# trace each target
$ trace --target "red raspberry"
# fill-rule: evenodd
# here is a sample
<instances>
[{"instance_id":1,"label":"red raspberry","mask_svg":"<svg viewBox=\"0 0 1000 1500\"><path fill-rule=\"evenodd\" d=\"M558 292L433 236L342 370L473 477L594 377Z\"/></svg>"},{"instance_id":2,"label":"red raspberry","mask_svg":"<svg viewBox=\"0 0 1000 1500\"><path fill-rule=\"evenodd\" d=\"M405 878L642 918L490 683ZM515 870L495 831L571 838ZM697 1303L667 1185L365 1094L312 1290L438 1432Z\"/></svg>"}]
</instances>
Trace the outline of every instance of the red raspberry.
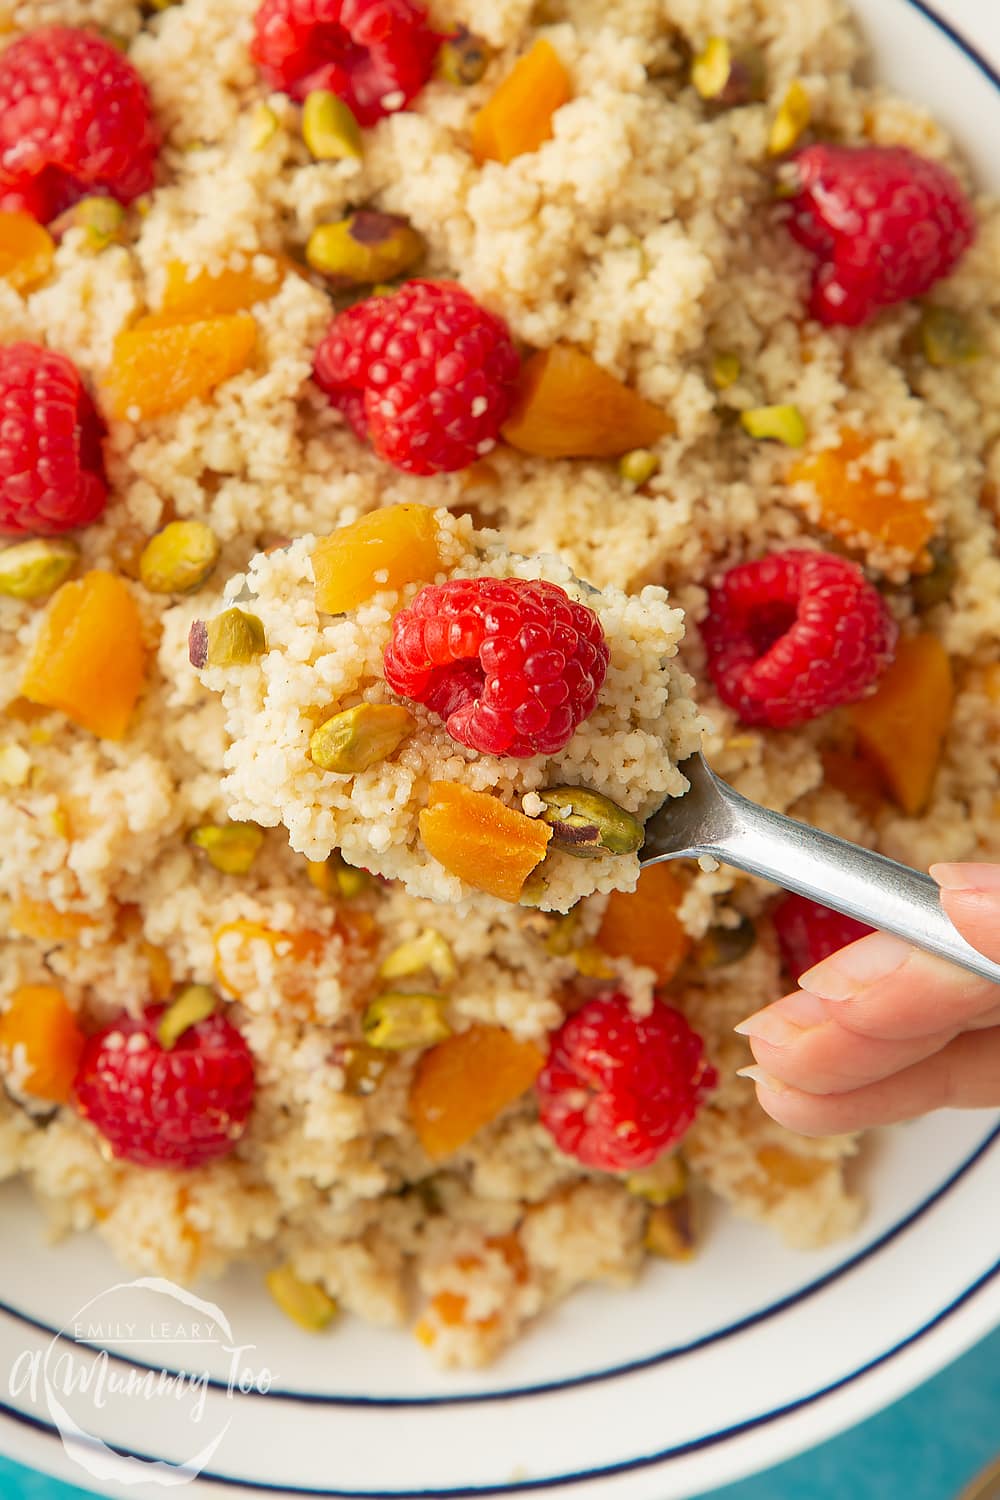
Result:
<instances>
[{"instance_id":1,"label":"red raspberry","mask_svg":"<svg viewBox=\"0 0 1000 1500\"><path fill-rule=\"evenodd\" d=\"M504 321L482 308L466 290L455 283L414 280L405 284L393 297L371 297L335 317L316 354L314 372L317 382L360 435L369 437L377 454L408 473L423 475L465 469L494 446L510 410L521 363Z\"/></svg>"},{"instance_id":2,"label":"red raspberry","mask_svg":"<svg viewBox=\"0 0 1000 1500\"><path fill-rule=\"evenodd\" d=\"M429 28L425 11L415 0L264 0L256 15L252 55L268 83L302 101L311 90L327 89L346 102L361 126L371 126L384 116L404 108L424 86L431 74L441 38Z\"/></svg>"},{"instance_id":3,"label":"red raspberry","mask_svg":"<svg viewBox=\"0 0 1000 1500\"><path fill-rule=\"evenodd\" d=\"M124 1014L86 1041L74 1088L80 1115L92 1121L116 1157L142 1166L189 1169L229 1154L243 1132L254 1098L254 1068L252 1056L240 1032L221 1014L215 1014L186 1030L169 1052L160 1045L155 1031L165 1006L153 1006L139 1020Z\"/></svg>"},{"instance_id":4,"label":"red raspberry","mask_svg":"<svg viewBox=\"0 0 1000 1500\"><path fill-rule=\"evenodd\" d=\"M798 153L794 160L798 190L792 204L791 234L821 259L814 278L811 311L824 324L862 325L884 307L925 294L938 280L949 275L977 235L973 208L953 174L943 165L900 147L814 145Z\"/></svg>"},{"instance_id":5,"label":"red raspberry","mask_svg":"<svg viewBox=\"0 0 1000 1500\"><path fill-rule=\"evenodd\" d=\"M801 896L788 894L774 908L772 917L784 966L793 979L798 980L801 975L833 953L873 931L872 927Z\"/></svg>"},{"instance_id":6,"label":"red raspberry","mask_svg":"<svg viewBox=\"0 0 1000 1500\"><path fill-rule=\"evenodd\" d=\"M424 703L445 720L448 733L460 743L480 752L517 757L557 754L595 708L610 656L599 619L589 608L572 601L561 587L545 581L486 578L457 579L421 590L410 605L396 614L384 659L386 680L396 693Z\"/></svg>"},{"instance_id":7,"label":"red raspberry","mask_svg":"<svg viewBox=\"0 0 1000 1500\"><path fill-rule=\"evenodd\" d=\"M26 210L41 222L48 222L83 196L103 193L127 204L154 186L154 167L160 141L145 84L133 66L117 49L94 33L54 25L27 34L0 54L0 211Z\"/></svg>"},{"instance_id":8,"label":"red raspberry","mask_svg":"<svg viewBox=\"0 0 1000 1500\"><path fill-rule=\"evenodd\" d=\"M537 1082L541 1121L561 1150L591 1168L615 1172L644 1168L681 1139L695 1119L705 1095L717 1085L717 1074L705 1059L703 1041L678 1011L658 1001L649 1017L638 1019L631 1013L626 995L593 999L563 1024L551 1041L548 1061Z\"/></svg>"},{"instance_id":9,"label":"red raspberry","mask_svg":"<svg viewBox=\"0 0 1000 1500\"><path fill-rule=\"evenodd\" d=\"M67 357L24 341L0 348L0 534L58 533L93 522L103 511L108 497L101 450L102 426L77 370Z\"/></svg>"},{"instance_id":10,"label":"red raspberry","mask_svg":"<svg viewBox=\"0 0 1000 1500\"><path fill-rule=\"evenodd\" d=\"M745 723L780 728L793 727L862 697L893 660L898 630L881 597L856 564L833 554L791 549L731 568L710 595L708 618L701 627L708 653L708 669L720 697Z\"/></svg>"}]
</instances>

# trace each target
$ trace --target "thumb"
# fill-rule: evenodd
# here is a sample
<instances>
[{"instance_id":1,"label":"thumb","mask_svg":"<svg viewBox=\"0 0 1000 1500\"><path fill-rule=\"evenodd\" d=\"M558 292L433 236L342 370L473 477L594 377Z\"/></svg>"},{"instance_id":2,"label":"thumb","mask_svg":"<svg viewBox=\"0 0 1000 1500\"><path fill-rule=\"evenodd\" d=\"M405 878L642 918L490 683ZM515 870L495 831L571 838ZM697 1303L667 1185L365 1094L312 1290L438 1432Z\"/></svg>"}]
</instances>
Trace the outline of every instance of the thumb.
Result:
<instances>
[{"instance_id":1,"label":"thumb","mask_svg":"<svg viewBox=\"0 0 1000 1500\"><path fill-rule=\"evenodd\" d=\"M1000 962L1000 865L978 864L943 864L932 865L930 873L941 889L941 902L946 914L968 943L995 962Z\"/></svg>"}]
</instances>

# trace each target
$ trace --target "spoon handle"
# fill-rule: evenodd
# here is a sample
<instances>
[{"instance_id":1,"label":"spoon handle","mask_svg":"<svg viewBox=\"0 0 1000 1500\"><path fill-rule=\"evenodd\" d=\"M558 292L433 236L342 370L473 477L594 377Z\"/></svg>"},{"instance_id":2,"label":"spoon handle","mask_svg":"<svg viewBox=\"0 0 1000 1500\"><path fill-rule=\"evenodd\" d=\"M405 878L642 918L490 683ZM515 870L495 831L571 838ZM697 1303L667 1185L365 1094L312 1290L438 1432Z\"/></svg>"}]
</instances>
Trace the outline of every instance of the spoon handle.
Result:
<instances>
[{"instance_id":1,"label":"spoon handle","mask_svg":"<svg viewBox=\"0 0 1000 1500\"><path fill-rule=\"evenodd\" d=\"M711 773L714 794L724 802L727 816L718 819L710 837L693 852L710 854L724 863L763 878L898 937L994 983L1000 983L1000 967L963 940L940 905L939 888L928 875L753 803Z\"/></svg>"}]
</instances>

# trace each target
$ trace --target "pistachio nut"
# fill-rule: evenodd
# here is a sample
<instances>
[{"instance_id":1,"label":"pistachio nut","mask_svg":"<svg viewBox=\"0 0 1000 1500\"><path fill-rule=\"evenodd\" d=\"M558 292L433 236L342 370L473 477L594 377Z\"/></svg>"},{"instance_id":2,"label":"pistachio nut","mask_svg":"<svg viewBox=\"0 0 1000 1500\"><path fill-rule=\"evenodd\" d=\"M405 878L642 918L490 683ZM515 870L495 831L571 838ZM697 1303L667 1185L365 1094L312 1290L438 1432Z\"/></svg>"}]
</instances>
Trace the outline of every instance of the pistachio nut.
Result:
<instances>
[{"instance_id":1,"label":"pistachio nut","mask_svg":"<svg viewBox=\"0 0 1000 1500\"><path fill-rule=\"evenodd\" d=\"M233 875L242 875L249 872L263 842L263 830L255 824L236 822L220 826L208 825L194 829L189 836L191 843L202 850L213 867L223 873Z\"/></svg>"},{"instance_id":2,"label":"pistachio nut","mask_svg":"<svg viewBox=\"0 0 1000 1500\"><path fill-rule=\"evenodd\" d=\"M740 423L749 436L762 440L773 440L794 448L802 447L807 440L808 432L804 419L798 407L790 404L753 407L740 414Z\"/></svg>"},{"instance_id":3,"label":"pistachio nut","mask_svg":"<svg viewBox=\"0 0 1000 1500\"><path fill-rule=\"evenodd\" d=\"M709 38L704 48L693 60L691 70L691 81L696 91L703 100L720 108L730 108L746 105L764 98L766 90L766 70L763 56L756 48L734 49L725 38L717 35Z\"/></svg>"},{"instance_id":4,"label":"pistachio nut","mask_svg":"<svg viewBox=\"0 0 1000 1500\"><path fill-rule=\"evenodd\" d=\"M171 521L147 543L139 558L139 576L146 589L156 594L187 593L196 590L204 583L215 569L221 550L219 540L209 526L197 520Z\"/></svg>"},{"instance_id":5,"label":"pistachio nut","mask_svg":"<svg viewBox=\"0 0 1000 1500\"><path fill-rule=\"evenodd\" d=\"M943 603L950 598L957 577L957 567L953 553L942 543L930 543L931 568L914 579L911 588L911 596L917 609L923 613Z\"/></svg>"},{"instance_id":6,"label":"pistachio nut","mask_svg":"<svg viewBox=\"0 0 1000 1500\"><path fill-rule=\"evenodd\" d=\"M266 103L258 102L254 107L250 115L249 143L252 151L261 151L267 146L277 133L280 123L277 113Z\"/></svg>"},{"instance_id":7,"label":"pistachio nut","mask_svg":"<svg viewBox=\"0 0 1000 1500\"><path fill-rule=\"evenodd\" d=\"M346 103L332 92L325 90L314 90L307 95L303 106L301 126L303 139L313 158L318 161L360 159L363 153L361 129L354 115Z\"/></svg>"},{"instance_id":8,"label":"pistachio nut","mask_svg":"<svg viewBox=\"0 0 1000 1500\"><path fill-rule=\"evenodd\" d=\"M462 26L455 34L445 39L438 53L437 66L440 76L449 83L461 86L470 86L480 81L486 72L490 59L490 51L485 40Z\"/></svg>"},{"instance_id":9,"label":"pistachio nut","mask_svg":"<svg viewBox=\"0 0 1000 1500\"><path fill-rule=\"evenodd\" d=\"M210 986L195 984L185 988L167 1008L162 1015L157 1026L157 1039L164 1050L171 1050L180 1038L190 1029L215 1013L219 1000Z\"/></svg>"},{"instance_id":10,"label":"pistachio nut","mask_svg":"<svg viewBox=\"0 0 1000 1500\"><path fill-rule=\"evenodd\" d=\"M348 865L338 851L334 851L325 861L308 862L307 871L310 883L324 895L332 899L352 900L372 886L373 878L367 871Z\"/></svg>"},{"instance_id":11,"label":"pistachio nut","mask_svg":"<svg viewBox=\"0 0 1000 1500\"><path fill-rule=\"evenodd\" d=\"M336 714L319 726L310 737L309 750L311 759L322 770L344 774L356 774L382 761L392 754L416 728L416 721L408 711L400 706L375 704L365 702Z\"/></svg>"},{"instance_id":12,"label":"pistachio nut","mask_svg":"<svg viewBox=\"0 0 1000 1500\"><path fill-rule=\"evenodd\" d=\"M127 211L118 200L109 196L96 195L82 198L49 225L49 232L59 241L70 229L77 228L83 230L83 249L96 253L113 243L123 243L126 237L127 221Z\"/></svg>"},{"instance_id":13,"label":"pistachio nut","mask_svg":"<svg viewBox=\"0 0 1000 1500\"><path fill-rule=\"evenodd\" d=\"M811 122L811 102L808 92L800 81L794 80L789 86L771 125L768 142L768 154L773 157L782 156L792 149Z\"/></svg>"},{"instance_id":14,"label":"pistachio nut","mask_svg":"<svg viewBox=\"0 0 1000 1500\"><path fill-rule=\"evenodd\" d=\"M648 482L659 471L660 461L657 455L649 450L637 449L623 455L618 464L619 474L626 481L638 488Z\"/></svg>"},{"instance_id":15,"label":"pistachio nut","mask_svg":"<svg viewBox=\"0 0 1000 1500\"><path fill-rule=\"evenodd\" d=\"M687 1261L694 1257L697 1239L691 1197L685 1193L671 1201L652 1207L648 1218L644 1239L645 1250L651 1255L672 1260Z\"/></svg>"},{"instance_id":16,"label":"pistachio nut","mask_svg":"<svg viewBox=\"0 0 1000 1500\"><path fill-rule=\"evenodd\" d=\"M722 391L729 389L738 381L742 373L742 364L740 358L735 354L724 352L718 352L713 356L711 366L711 375L713 383L717 390Z\"/></svg>"},{"instance_id":17,"label":"pistachio nut","mask_svg":"<svg viewBox=\"0 0 1000 1500\"><path fill-rule=\"evenodd\" d=\"M378 972L380 978L390 980L410 977L428 970L440 984L446 985L454 982L458 971L453 952L445 938L434 929L426 928L416 937L395 947L380 964Z\"/></svg>"},{"instance_id":18,"label":"pistachio nut","mask_svg":"<svg viewBox=\"0 0 1000 1500\"><path fill-rule=\"evenodd\" d=\"M15 544L0 551L0 595L27 601L42 597L54 591L69 575L78 561L79 549L73 541L63 538L35 539Z\"/></svg>"},{"instance_id":19,"label":"pistachio nut","mask_svg":"<svg viewBox=\"0 0 1000 1500\"><path fill-rule=\"evenodd\" d=\"M741 916L737 926L714 925L710 927L702 939L696 944L693 955L694 962L700 968L705 970L726 967L741 960L754 948L757 938L756 927L749 917Z\"/></svg>"},{"instance_id":20,"label":"pistachio nut","mask_svg":"<svg viewBox=\"0 0 1000 1500\"><path fill-rule=\"evenodd\" d=\"M331 1324L338 1311L337 1304L320 1285L303 1281L287 1265L271 1270L265 1277L266 1285L273 1299L283 1313L305 1331L318 1333L323 1331Z\"/></svg>"},{"instance_id":21,"label":"pistachio nut","mask_svg":"<svg viewBox=\"0 0 1000 1500\"><path fill-rule=\"evenodd\" d=\"M553 830L553 846L577 857L592 858L607 853L622 855L637 852L644 842L644 828L637 818L601 794L584 788L558 787L538 793L546 809L540 816Z\"/></svg>"},{"instance_id":22,"label":"pistachio nut","mask_svg":"<svg viewBox=\"0 0 1000 1500\"><path fill-rule=\"evenodd\" d=\"M982 357L983 349L970 324L963 314L953 309L935 305L928 305L923 308L919 328L921 348L928 363L937 368L956 367L975 362Z\"/></svg>"},{"instance_id":23,"label":"pistachio nut","mask_svg":"<svg viewBox=\"0 0 1000 1500\"><path fill-rule=\"evenodd\" d=\"M410 993L388 991L379 996L369 1004L362 1018L362 1030L366 1042L373 1048L400 1051L418 1047L428 1047L443 1040L452 1033L444 1015L444 1001L441 996L427 993Z\"/></svg>"},{"instance_id":24,"label":"pistachio nut","mask_svg":"<svg viewBox=\"0 0 1000 1500\"><path fill-rule=\"evenodd\" d=\"M235 607L208 621L195 620L189 633L189 660L197 670L209 666L222 666L246 665L268 650L263 624L257 616Z\"/></svg>"},{"instance_id":25,"label":"pistachio nut","mask_svg":"<svg viewBox=\"0 0 1000 1500\"><path fill-rule=\"evenodd\" d=\"M683 1160L678 1154L669 1154L654 1162L650 1167L629 1175L626 1180L626 1187L629 1192L654 1206L661 1206L676 1200L686 1192L689 1174Z\"/></svg>"},{"instance_id":26,"label":"pistachio nut","mask_svg":"<svg viewBox=\"0 0 1000 1500\"><path fill-rule=\"evenodd\" d=\"M359 210L340 222L319 225L311 234L306 247L306 259L310 267L338 286L368 285L390 281L413 268L425 253L426 244L422 236L403 217L367 210Z\"/></svg>"}]
</instances>

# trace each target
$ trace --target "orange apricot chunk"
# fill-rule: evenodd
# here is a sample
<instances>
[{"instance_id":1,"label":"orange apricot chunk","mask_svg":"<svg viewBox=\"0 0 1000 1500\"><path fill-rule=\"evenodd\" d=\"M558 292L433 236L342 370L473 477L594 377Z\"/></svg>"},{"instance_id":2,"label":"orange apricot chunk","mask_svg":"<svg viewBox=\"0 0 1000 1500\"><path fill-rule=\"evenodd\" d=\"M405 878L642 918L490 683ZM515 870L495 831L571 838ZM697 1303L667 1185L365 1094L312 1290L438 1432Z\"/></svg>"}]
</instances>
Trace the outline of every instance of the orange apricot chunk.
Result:
<instances>
[{"instance_id":1,"label":"orange apricot chunk","mask_svg":"<svg viewBox=\"0 0 1000 1500\"><path fill-rule=\"evenodd\" d=\"M571 80L557 53L548 41L540 38L517 63L472 121L472 148L477 163L491 160L506 164L520 155L535 151L553 136L552 117L572 96Z\"/></svg>"},{"instance_id":2,"label":"orange apricot chunk","mask_svg":"<svg viewBox=\"0 0 1000 1500\"><path fill-rule=\"evenodd\" d=\"M0 279L4 279L19 292L28 292L45 280L51 269L56 248L49 232L30 215L22 212L0 213Z\"/></svg>"},{"instance_id":3,"label":"orange apricot chunk","mask_svg":"<svg viewBox=\"0 0 1000 1500\"><path fill-rule=\"evenodd\" d=\"M439 546L439 530L434 511L422 505L403 504L376 510L318 540L312 554L316 607L321 613L338 614L355 608L381 590L395 590L414 581L431 581L442 567Z\"/></svg>"},{"instance_id":4,"label":"orange apricot chunk","mask_svg":"<svg viewBox=\"0 0 1000 1500\"><path fill-rule=\"evenodd\" d=\"M11 931L37 941L54 944L75 941L86 930L96 925L95 919L84 913L60 910L49 902L38 900L22 895L13 902L8 918L8 925Z\"/></svg>"},{"instance_id":5,"label":"orange apricot chunk","mask_svg":"<svg viewBox=\"0 0 1000 1500\"><path fill-rule=\"evenodd\" d=\"M249 268L242 270L227 269L215 275L203 270L192 277L186 264L178 259L168 264L164 294L158 310L160 314L171 314L177 317L192 316L207 318L237 313L248 309L256 303L269 300L282 288L285 269L280 260L276 263L276 273L269 278Z\"/></svg>"},{"instance_id":6,"label":"orange apricot chunk","mask_svg":"<svg viewBox=\"0 0 1000 1500\"><path fill-rule=\"evenodd\" d=\"M160 314L143 318L117 336L103 388L110 416L122 420L153 418L174 412L193 400L203 398L222 383L240 373L250 364L256 347L257 325L252 315L243 313L195 318Z\"/></svg>"},{"instance_id":7,"label":"orange apricot chunk","mask_svg":"<svg viewBox=\"0 0 1000 1500\"><path fill-rule=\"evenodd\" d=\"M556 345L529 357L524 363L512 413L501 432L507 443L522 452L545 458L587 457L608 458L654 445L674 428L669 416L596 364L592 359L571 345Z\"/></svg>"},{"instance_id":8,"label":"orange apricot chunk","mask_svg":"<svg viewBox=\"0 0 1000 1500\"><path fill-rule=\"evenodd\" d=\"M900 640L895 660L880 680L874 695L854 704L848 711L859 751L873 763L893 801L907 814L915 817L924 811L930 799L954 705L955 687L951 661L938 638L927 633Z\"/></svg>"},{"instance_id":9,"label":"orange apricot chunk","mask_svg":"<svg viewBox=\"0 0 1000 1500\"><path fill-rule=\"evenodd\" d=\"M65 583L49 600L19 691L29 701L60 710L77 724L104 739L123 739L145 680L146 655L139 612L128 586L118 577L104 571L91 571L79 580Z\"/></svg>"},{"instance_id":10,"label":"orange apricot chunk","mask_svg":"<svg viewBox=\"0 0 1000 1500\"><path fill-rule=\"evenodd\" d=\"M408 1096L413 1127L427 1155L436 1161L451 1155L531 1088L545 1061L545 1053L535 1042L521 1041L502 1028L477 1024L421 1053Z\"/></svg>"},{"instance_id":11,"label":"orange apricot chunk","mask_svg":"<svg viewBox=\"0 0 1000 1500\"><path fill-rule=\"evenodd\" d=\"M926 504L903 496L904 479L898 464L892 460L881 475L864 466L872 444L851 429L843 429L839 447L804 456L791 465L787 473L787 482L809 484L820 502L819 522L828 532L849 540L867 536L887 547L920 558L935 529Z\"/></svg>"},{"instance_id":12,"label":"orange apricot chunk","mask_svg":"<svg viewBox=\"0 0 1000 1500\"><path fill-rule=\"evenodd\" d=\"M322 955L326 939L323 934L307 929L293 933L284 932L248 919L239 919L220 926L213 935L214 971L222 991L237 999L255 984L257 977L257 957L254 950L264 944L274 959L294 965L316 962Z\"/></svg>"},{"instance_id":13,"label":"orange apricot chunk","mask_svg":"<svg viewBox=\"0 0 1000 1500\"><path fill-rule=\"evenodd\" d=\"M600 949L611 957L626 958L653 971L659 984L666 985L674 978L691 949L691 939L676 913L684 894L684 886L664 862L644 867L635 890L631 893L611 892L596 941Z\"/></svg>"},{"instance_id":14,"label":"orange apricot chunk","mask_svg":"<svg viewBox=\"0 0 1000 1500\"><path fill-rule=\"evenodd\" d=\"M60 990L52 986L23 986L14 993L10 1006L0 1016L0 1047L16 1070L15 1086L25 1093L48 1102L61 1104L69 1101L85 1038L74 1013Z\"/></svg>"},{"instance_id":15,"label":"orange apricot chunk","mask_svg":"<svg viewBox=\"0 0 1000 1500\"><path fill-rule=\"evenodd\" d=\"M507 806L489 793L474 791L458 783L436 782L431 785L428 804L418 817L423 846L447 869L475 888L509 902L518 902L527 877L544 857L553 831L548 825Z\"/></svg>"}]
</instances>

